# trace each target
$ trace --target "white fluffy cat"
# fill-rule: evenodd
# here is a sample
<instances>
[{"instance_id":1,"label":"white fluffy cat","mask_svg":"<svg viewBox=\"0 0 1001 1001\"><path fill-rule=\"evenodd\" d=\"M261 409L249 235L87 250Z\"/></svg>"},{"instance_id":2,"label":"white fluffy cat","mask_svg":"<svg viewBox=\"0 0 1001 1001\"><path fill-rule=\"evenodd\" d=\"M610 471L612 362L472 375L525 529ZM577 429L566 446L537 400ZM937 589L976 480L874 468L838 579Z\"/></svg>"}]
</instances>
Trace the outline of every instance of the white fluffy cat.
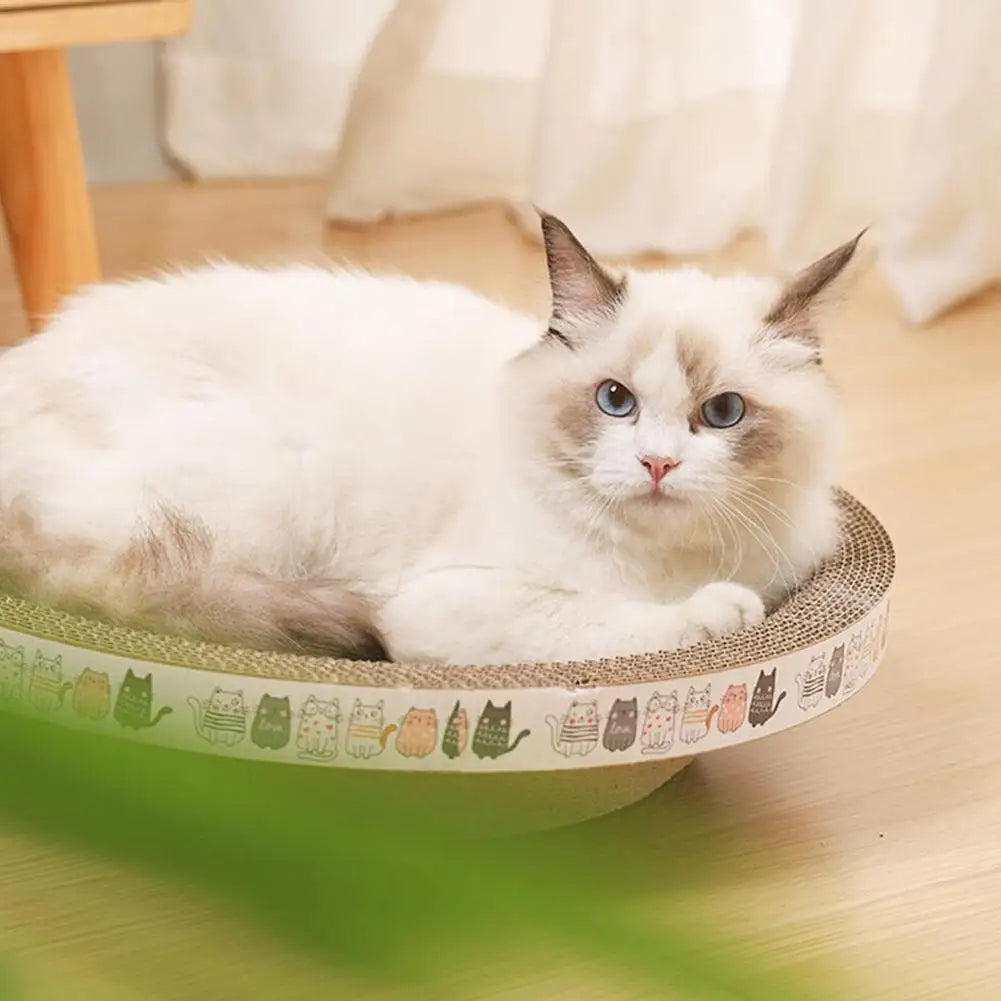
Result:
<instances>
[{"instance_id":1,"label":"white fluffy cat","mask_svg":"<svg viewBox=\"0 0 1001 1001\"><path fill-rule=\"evenodd\" d=\"M771 281L743 276L716 279L696 270L608 273L556 218L542 217L553 299L549 330L462 287L301 267L266 271L231 265L89 289L71 300L44 332L0 358L0 570L11 585L39 600L141 626L258 647L476 664L582 658L674 648L760 622L765 606L804 578L835 546L836 397L821 362L812 308L852 257L857 239L817 262L780 291Z\"/></svg>"}]
</instances>

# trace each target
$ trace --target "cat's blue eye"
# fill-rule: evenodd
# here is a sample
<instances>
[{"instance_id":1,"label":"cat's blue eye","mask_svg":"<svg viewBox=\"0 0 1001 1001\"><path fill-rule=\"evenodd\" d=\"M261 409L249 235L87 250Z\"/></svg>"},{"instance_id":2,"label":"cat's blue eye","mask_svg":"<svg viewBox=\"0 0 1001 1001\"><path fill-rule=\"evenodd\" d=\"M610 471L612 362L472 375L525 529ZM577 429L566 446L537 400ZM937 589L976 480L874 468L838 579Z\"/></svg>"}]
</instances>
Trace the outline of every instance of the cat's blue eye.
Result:
<instances>
[{"instance_id":1,"label":"cat's blue eye","mask_svg":"<svg viewBox=\"0 0 1001 1001\"><path fill-rule=\"evenodd\" d=\"M596 404L601 411L610 416L620 418L629 416L637 409L637 401L631 390L614 380L605 380L598 385L595 396Z\"/></svg>"},{"instance_id":2,"label":"cat's blue eye","mask_svg":"<svg viewBox=\"0 0 1001 1001\"><path fill-rule=\"evenodd\" d=\"M735 392L725 392L712 397L703 404L701 410L701 416L704 423L711 428L722 429L733 427L741 421L746 411L746 405L742 396Z\"/></svg>"}]
</instances>

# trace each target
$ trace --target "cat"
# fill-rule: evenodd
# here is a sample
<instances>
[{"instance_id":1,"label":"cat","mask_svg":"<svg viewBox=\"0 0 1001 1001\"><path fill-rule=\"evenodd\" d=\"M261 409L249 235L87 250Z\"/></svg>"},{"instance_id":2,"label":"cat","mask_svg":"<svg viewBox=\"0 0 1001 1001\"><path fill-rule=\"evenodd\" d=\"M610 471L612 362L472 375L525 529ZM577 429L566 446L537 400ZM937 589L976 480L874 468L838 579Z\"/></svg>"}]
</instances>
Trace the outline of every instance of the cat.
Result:
<instances>
[{"instance_id":1,"label":"cat","mask_svg":"<svg viewBox=\"0 0 1001 1001\"><path fill-rule=\"evenodd\" d=\"M831 654L825 685L824 693L826 698L831 699L837 695L841 686L845 656L845 645L842 643L835 647Z\"/></svg>"},{"instance_id":2,"label":"cat","mask_svg":"<svg viewBox=\"0 0 1001 1001\"><path fill-rule=\"evenodd\" d=\"M717 728L720 733L732 733L739 729L744 723L747 709L747 685L743 684L732 684L727 687L721 700L717 721Z\"/></svg>"},{"instance_id":3,"label":"cat","mask_svg":"<svg viewBox=\"0 0 1001 1001\"><path fill-rule=\"evenodd\" d=\"M888 617L888 608L885 608L879 620L877 646L878 656L882 656L885 650L887 641Z\"/></svg>"},{"instance_id":4,"label":"cat","mask_svg":"<svg viewBox=\"0 0 1001 1001\"><path fill-rule=\"evenodd\" d=\"M198 736L209 743L232 746L242 741L246 734L248 708L245 704L242 690L225 690L215 686L208 699L200 700L192 696L188 697L187 701L192 710L194 726Z\"/></svg>"},{"instance_id":5,"label":"cat","mask_svg":"<svg viewBox=\"0 0 1001 1001\"><path fill-rule=\"evenodd\" d=\"M711 685L707 684L703 689L697 689L690 686L683 708L681 722L680 739L686 743L691 744L695 743L704 737L710 728L713 718L719 707L711 703Z\"/></svg>"},{"instance_id":6,"label":"cat","mask_svg":"<svg viewBox=\"0 0 1001 1001\"><path fill-rule=\"evenodd\" d=\"M775 692L777 668L773 668L771 672L759 671L759 675L754 688L748 713L748 721L752 727L762 726L769 721L778 709L787 693L783 690L775 700Z\"/></svg>"},{"instance_id":7,"label":"cat","mask_svg":"<svg viewBox=\"0 0 1001 1001\"><path fill-rule=\"evenodd\" d=\"M291 711L290 700L288 696L279 697L263 694L252 723L250 736L252 743L263 749L280 750L289 743L291 736Z\"/></svg>"},{"instance_id":8,"label":"cat","mask_svg":"<svg viewBox=\"0 0 1001 1001\"><path fill-rule=\"evenodd\" d=\"M541 215L551 306L547 323L523 316L459 286L305 266L259 269L226 263L119 284L97 285L68 300L42 333L0 355L0 571L22 593L140 627L252 647L464 664L566 661L677 648L750 626L833 551L839 536L835 493L839 403L820 356L820 311L856 251L853 239L781 285L748 275L716 277L695 269L609 271L595 260L561 221ZM757 511L720 534L717 512L752 490Z\"/></svg>"},{"instance_id":9,"label":"cat","mask_svg":"<svg viewBox=\"0 0 1001 1001\"><path fill-rule=\"evenodd\" d=\"M879 647L878 649L877 623L870 621L865 627L863 635L862 655L864 664L867 671L875 664L878 657Z\"/></svg>"},{"instance_id":10,"label":"cat","mask_svg":"<svg viewBox=\"0 0 1001 1001\"><path fill-rule=\"evenodd\" d=\"M574 699L561 718L551 715L546 716L546 721L550 729L553 749L566 757L573 755L587 755L598 746L600 720L597 707L597 700L593 698L588 699Z\"/></svg>"},{"instance_id":11,"label":"cat","mask_svg":"<svg viewBox=\"0 0 1001 1001\"><path fill-rule=\"evenodd\" d=\"M111 710L111 687L109 675L105 672L98 672L85 667L75 682L71 706L75 714L86 719L98 721L106 717Z\"/></svg>"},{"instance_id":12,"label":"cat","mask_svg":"<svg viewBox=\"0 0 1001 1001\"><path fill-rule=\"evenodd\" d=\"M628 700L616 698L609 713L602 740L603 746L610 751L624 751L630 748L636 740L638 727L638 704L637 697Z\"/></svg>"},{"instance_id":13,"label":"cat","mask_svg":"<svg viewBox=\"0 0 1001 1001\"><path fill-rule=\"evenodd\" d=\"M442 739L441 749L444 754L451 759L455 759L461 755L467 746L469 726L466 711L457 700L448 719Z\"/></svg>"},{"instance_id":14,"label":"cat","mask_svg":"<svg viewBox=\"0 0 1001 1001\"><path fill-rule=\"evenodd\" d=\"M382 700L370 705L364 704L356 698L348 722L345 749L353 757L367 759L382 753L389 737L397 728L396 724L384 725L384 704Z\"/></svg>"},{"instance_id":15,"label":"cat","mask_svg":"<svg viewBox=\"0 0 1001 1001\"><path fill-rule=\"evenodd\" d=\"M512 742L508 744L511 728L512 704L510 700L502 706L495 705L489 699L477 721L472 741L472 751L477 757L495 759L514 751L522 741L530 735L530 729L522 729Z\"/></svg>"},{"instance_id":16,"label":"cat","mask_svg":"<svg viewBox=\"0 0 1001 1001\"><path fill-rule=\"evenodd\" d=\"M817 707L824 695L825 677L827 666L827 659L825 654L813 655L807 668L796 675L796 681L799 688L798 705L801 710L808 711Z\"/></svg>"},{"instance_id":17,"label":"cat","mask_svg":"<svg viewBox=\"0 0 1001 1001\"><path fill-rule=\"evenodd\" d=\"M0 639L0 700L20 700L22 696L24 676L24 648L10 646Z\"/></svg>"},{"instance_id":18,"label":"cat","mask_svg":"<svg viewBox=\"0 0 1001 1001\"><path fill-rule=\"evenodd\" d=\"M28 686L28 701L33 708L49 712L57 710L62 706L65 696L73 687L73 683L63 680L61 655L46 657L40 651L36 651Z\"/></svg>"},{"instance_id":19,"label":"cat","mask_svg":"<svg viewBox=\"0 0 1001 1001\"><path fill-rule=\"evenodd\" d=\"M644 718L641 733L641 754L648 755L667 753L672 747L674 743L678 710L678 696L673 692L666 696L655 692L648 701L645 707Z\"/></svg>"},{"instance_id":20,"label":"cat","mask_svg":"<svg viewBox=\"0 0 1001 1001\"><path fill-rule=\"evenodd\" d=\"M433 752L437 744L437 715L434 709L410 708L402 719L397 733L395 746L398 753L405 757L424 757Z\"/></svg>"},{"instance_id":21,"label":"cat","mask_svg":"<svg viewBox=\"0 0 1001 1001\"><path fill-rule=\"evenodd\" d=\"M122 727L137 730L150 728L157 725L163 718L173 712L171 706L162 706L154 716L152 710L153 697L151 672L141 677L129 668L118 692L113 709L113 717Z\"/></svg>"},{"instance_id":22,"label":"cat","mask_svg":"<svg viewBox=\"0 0 1001 1001\"><path fill-rule=\"evenodd\" d=\"M332 760L338 755L338 725L341 720L338 699L321 700L310 694L302 706L296 740L299 758L307 760Z\"/></svg>"},{"instance_id":23,"label":"cat","mask_svg":"<svg viewBox=\"0 0 1001 1001\"><path fill-rule=\"evenodd\" d=\"M853 633L849 639L846 654L843 687L845 693L851 693L860 684L863 677L863 643L861 633Z\"/></svg>"}]
</instances>

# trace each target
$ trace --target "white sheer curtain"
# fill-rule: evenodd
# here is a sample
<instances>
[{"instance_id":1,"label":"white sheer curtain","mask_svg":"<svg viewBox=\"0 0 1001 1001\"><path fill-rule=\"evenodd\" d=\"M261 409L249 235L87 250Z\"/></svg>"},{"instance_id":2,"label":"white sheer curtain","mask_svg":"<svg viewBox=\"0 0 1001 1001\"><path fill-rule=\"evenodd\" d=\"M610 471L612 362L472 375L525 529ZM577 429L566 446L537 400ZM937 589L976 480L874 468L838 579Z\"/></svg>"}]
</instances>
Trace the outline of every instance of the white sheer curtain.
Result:
<instances>
[{"instance_id":1,"label":"white sheer curtain","mask_svg":"<svg viewBox=\"0 0 1001 1001\"><path fill-rule=\"evenodd\" d=\"M909 319L922 322L1001 275L1001 4L990 0L615 0L383 0L199 0L193 32L167 48L167 141L175 156L197 176L330 172L329 216L360 221L490 199L537 203L562 216L599 253L708 251L749 227L762 228L780 266L797 266L872 224L879 239L881 263Z\"/></svg>"}]
</instances>

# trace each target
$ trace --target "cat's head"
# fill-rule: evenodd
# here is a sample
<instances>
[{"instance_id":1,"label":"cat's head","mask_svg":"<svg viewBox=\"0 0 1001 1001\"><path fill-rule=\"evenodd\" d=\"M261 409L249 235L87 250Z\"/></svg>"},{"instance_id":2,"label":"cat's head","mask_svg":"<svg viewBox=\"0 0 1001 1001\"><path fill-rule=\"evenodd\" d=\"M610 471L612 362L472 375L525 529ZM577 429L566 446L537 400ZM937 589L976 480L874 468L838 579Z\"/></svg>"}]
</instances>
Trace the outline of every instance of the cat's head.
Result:
<instances>
[{"instance_id":1,"label":"cat's head","mask_svg":"<svg viewBox=\"0 0 1001 1001\"><path fill-rule=\"evenodd\" d=\"M98 672L88 668L84 668L79 677L76 683L77 691L102 694L107 693L110 689L110 680L108 674L103 672Z\"/></svg>"},{"instance_id":2,"label":"cat's head","mask_svg":"<svg viewBox=\"0 0 1001 1001\"><path fill-rule=\"evenodd\" d=\"M242 712L244 707L244 699L242 690L232 691L226 690L216 687L210 697L209 707L214 712L233 714Z\"/></svg>"},{"instance_id":3,"label":"cat's head","mask_svg":"<svg viewBox=\"0 0 1001 1001\"><path fill-rule=\"evenodd\" d=\"M136 700L146 705L152 704L152 675L139 676L129 668L123 681L121 692L129 698Z\"/></svg>"},{"instance_id":4,"label":"cat's head","mask_svg":"<svg viewBox=\"0 0 1001 1001\"><path fill-rule=\"evenodd\" d=\"M552 296L549 332L511 364L509 398L534 477L567 512L591 522L608 517L646 531L709 538L721 510L742 511L733 521L758 520L776 496L797 503L805 487L833 485L839 433L837 396L822 366L816 314L855 252L856 238L799 273L783 289L768 279L746 276L714 277L695 269L610 273L590 256L563 223L545 214L542 219Z\"/></svg>"},{"instance_id":5,"label":"cat's head","mask_svg":"<svg viewBox=\"0 0 1001 1001\"><path fill-rule=\"evenodd\" d=\"M360 700L356 699L352 711L352 720L358 723L366 723L381 726L383 718L384 703L382 699L373 704L363 704Z\"/></svg>"},{"instance_id":6,"label":"cat's head","mask_svg":"<svg viewBox=\"0 0 1001 1001\"><path fill-rule=\"evenodd\" d=\"M826 668L826 654L812 655L810 663L806 673L811 676L824 675Z\"/></svg>"},{"instance_id":7,"label":"cat's head","mask_svg":"<svg viewBox=\"0 0 1001 1001\"><path fill-rule=\"evenodd\" d=\"M319 700L312 694L307 697L302 707L302 715L308 718L311 717L322 716L330 720L336 720L339 710L339 701L336 699L325 701Z\"/></svg>"},{"instance_id":8,"label":"cat's head","mask_svg":"<svg viewBox=\"0 0 1001 1001\"><path fill-rule=\"evenodd\" d=\"M41 651L36 651L33 666L33 674L40 676L44 676L55 679L61 679L62 673L62 662L61 655L57 655L53 657L47 657L43 655Z\"/></svg>"},{"instance_id":9,"label":"cat's head","mask_svg":"<svg viewBox=\"0 0 1001 1001\"><path fill-rule=\"evenodd\" d=\"M429 732L435 731L437 727L437 717L434 709L426 709L412 708L407 711L402 724L409 729L414 729Z\"/></svg>"},{"instance_id":10,"label":"cat's head","mask_svg":"<svg viewBox=\"0 0 1001 1001\"><path fill-rule=\"evenodd\" d=\"M671 712L675 710L677 706L677 695L673 692L667 695L662 695L656 691L650 698L647 705L647 711L652 713L663 712Z\"/></svg>"},{"instance_id":11,"label":"cat's head","mask_svg":"<svg viewBox=\"0 0 1001 1001\"><path fill-rule=\"evenodd\" d=\"M611 712L611 717L617 719L635 719L638 707L637 698L627 699L615 699Z\"/></svg>"},{"instance_id":12,"label":"cat's head","mask_svg":"<svg viewBox=\"0 0 1001 1001\"><path fill-rule=\"evenodd\" d=\"M597 722L597 699L575 699L571 703L566 715L567 723L572 725L587 724L593 724Z\"/></svg>"},{"instance_id":13,"label":"cat's head","mask_svg":"<svg viewBox=\"0 0 1001 1001\"><path fill-rule=\"evenodd\" d=\"M711 686L707 685L704 689L696 689L690 686L686 702L687 707L709 708L711 701Z\"/></svg>"},{"instance_id":14,"label":"cat's head","mask_svg":"<svg viewBox=\"0 0 1001 1001\"><path fill-rule=\"evenodd\" d=\"M0 641L0 672L0 676L10 678L20 677L23 671L24 663L24 647L14 647L8 646Z\"/></svg>"},{"instance_id":15,"label":"cat's head","mask_svg":"<svg viewBox=\"0 0 1001 1001\"><path fill-rule=\"evenodd\" d=\"M276 697L265 693L262 698L257 711L260 715L267 718L276 720L289 719L291 713L290 706L290 701L288 696L280 697Z\"/></svg>"},{"instance_id":16,"label":"cat's head","mask_svg":"<svg viewBox=\"0 0 1001 1001\"><path fill-rule=\"evenodd\" d=\"M723 702L729 705L741 702L746 702L747 694L746 684L740 684L738 685L729 685L724 695Z\"/></svg>"},{"instance_id":17,"label":"cat's head","mask_svg":"<svg viewBox=\"0 0 1001 1001\"><path fill-rule=\"evenodd\" d=\"M488 700L480 717L481 721L490 724L510 725L512 706L510 700L503 705L495 705L492 701Z\"/></svg>"},{"instance_id":18,"label":"cat's head","mask_svg":"<svg viewBox=\"0 0 1001 1001\"><path fill-rule=\"evenodd\" d=\"M764 695L770 697L774 692L776 676L776 668L770 672L760 671L758 679L755 685L755 695Z\"/></svg>"}]
</instances>

